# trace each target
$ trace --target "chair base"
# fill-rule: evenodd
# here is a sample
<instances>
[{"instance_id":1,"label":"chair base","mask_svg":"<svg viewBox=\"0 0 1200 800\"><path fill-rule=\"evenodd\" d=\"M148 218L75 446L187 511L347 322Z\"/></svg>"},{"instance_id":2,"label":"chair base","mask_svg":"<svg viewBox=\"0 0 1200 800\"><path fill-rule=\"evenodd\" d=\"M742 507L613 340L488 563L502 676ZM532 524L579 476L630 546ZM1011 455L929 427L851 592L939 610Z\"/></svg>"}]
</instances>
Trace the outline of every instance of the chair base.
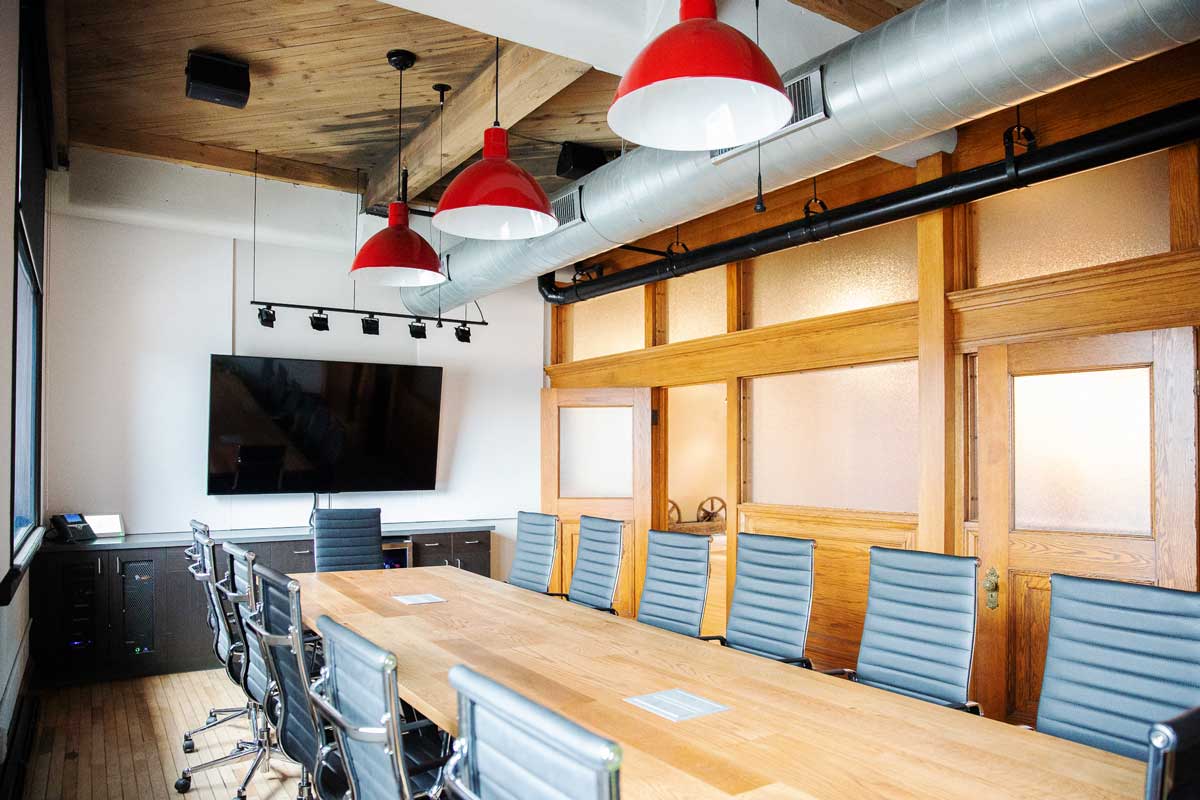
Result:
<instances>
[{"instance_id":1,"label":"chair base","mask_svg":"<svg viewBox=\"0 0 1200 800\"><path fill-rule=\"evenodd\" d=\"M184 769L174 785L176 792L183 794L190 790L193 777L196 773L223 766L247 758L254 758L241 782L235 796L235 800L244 800L248 787L254 776L263 765L270 769L270 758L272 754L284 755L274 742L269 722L265 713L255 705L249 705L245 710L253 739L239 741L234 749L227 755Z\"/></svg>"},{"instance_id":2,"label":"chair base","mask_svg":"<svg viewBox=\"0 0 1200 800\"><path fill-rule=\"evenodd\" d=\"M194 736L213 729L229 722L245 716L249 713L249 705L239 708L218 708L210 709L206 724L197 728L186 731L182 738L182 749L184 753L195 753Z\"/></svg>"}]
</instances>

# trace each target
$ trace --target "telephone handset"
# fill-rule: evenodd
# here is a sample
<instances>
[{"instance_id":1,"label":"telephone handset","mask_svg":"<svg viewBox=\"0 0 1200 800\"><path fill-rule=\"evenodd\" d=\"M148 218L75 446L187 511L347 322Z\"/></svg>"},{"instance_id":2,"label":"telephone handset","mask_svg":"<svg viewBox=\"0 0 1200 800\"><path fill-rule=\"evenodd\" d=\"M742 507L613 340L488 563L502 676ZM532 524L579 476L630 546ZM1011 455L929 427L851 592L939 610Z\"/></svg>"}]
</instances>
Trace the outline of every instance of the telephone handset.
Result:
<instances>
[{"instance_id":1,"label":"telephone handset","mask_svg":"<svg viewBox=\"0 0 1200 800\"><path fill-rule=\"evenodd\" d=\"M97 537L82 514L74 513L63 514L51 516L52 529L55 535L53 539L65 543L85 542L93 540Z\"/></svg>"}]
</instances>

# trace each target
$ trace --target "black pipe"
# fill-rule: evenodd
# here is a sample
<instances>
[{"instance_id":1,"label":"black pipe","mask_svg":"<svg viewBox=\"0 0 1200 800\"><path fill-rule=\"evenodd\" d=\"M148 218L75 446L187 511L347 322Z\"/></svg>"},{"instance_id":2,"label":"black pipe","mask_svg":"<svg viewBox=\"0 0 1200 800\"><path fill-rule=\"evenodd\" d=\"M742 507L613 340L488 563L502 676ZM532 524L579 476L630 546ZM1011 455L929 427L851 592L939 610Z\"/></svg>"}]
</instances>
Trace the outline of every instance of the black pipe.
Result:
<instances>
[{"instance_id":1,"label":"black pipe","mask_svg":"<svg viewBox=\"0 0 1200 800\"><path fill-rule=\"evenodd\" d=\"M746 235L561 288L556 286L552 272L539 277L539 290L547 303L568 304L837 236L986 198L1003 192L1124 160L1200 138L1200 98L1154 112L1103 129L1017 155L1011 165L1004 159L844 207L837 208Z\"/></svg>"}]
</instances>

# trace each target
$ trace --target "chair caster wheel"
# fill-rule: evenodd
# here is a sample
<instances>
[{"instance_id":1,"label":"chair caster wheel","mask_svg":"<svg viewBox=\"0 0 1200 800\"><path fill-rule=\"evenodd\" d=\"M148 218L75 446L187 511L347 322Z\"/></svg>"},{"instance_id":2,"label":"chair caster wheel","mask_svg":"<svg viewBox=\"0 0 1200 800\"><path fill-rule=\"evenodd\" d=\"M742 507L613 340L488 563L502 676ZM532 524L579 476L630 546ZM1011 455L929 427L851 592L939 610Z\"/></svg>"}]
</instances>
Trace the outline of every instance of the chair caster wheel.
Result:
<instances>
[{"instance_id":1,"label":"chair caster wheel","mask_svg":"<svg viewBox=\"0 0 1200 800\"><path fill-rule=\"evenodd\" d=\"M185 736L183 739L182 748L183 752L187 754L194 753L196 748L193 739L189 736Z\"/></svg>"},{"instance_id":2,"label":"chair caster wheel","mask_svg":"<svg viewBox=\"0 0 1200 800\"><path fill-rule=\"evenodd\" d=\"M191 786L191 776L184 776L176 780L174 787L176 791L181 794L188 792Z\"/></svg>"}]
</instances>

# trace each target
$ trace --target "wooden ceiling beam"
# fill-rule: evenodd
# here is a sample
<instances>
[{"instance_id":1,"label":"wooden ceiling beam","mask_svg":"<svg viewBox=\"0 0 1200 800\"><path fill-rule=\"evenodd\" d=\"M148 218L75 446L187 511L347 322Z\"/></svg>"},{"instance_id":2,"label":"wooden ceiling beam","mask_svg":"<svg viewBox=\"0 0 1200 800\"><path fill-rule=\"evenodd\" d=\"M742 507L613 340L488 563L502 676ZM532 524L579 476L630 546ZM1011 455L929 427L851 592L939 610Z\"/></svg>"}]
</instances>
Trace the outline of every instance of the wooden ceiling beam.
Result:
<instances>
[{"instance_id":1,"label":"wooden ceiling beam","mask_svg":"<svg viewBox=\"0 0 1200 800\"><path fill-rule=\"evenodd\" d=\"M489 64L462 87L454 87L446 101L444 125L445 139L443 156L439 158L439 122L436 110L422 128L405 143L405 158L409 171L409 195L414 198L437 181L442 170L450 171L477 152L481 148L483 131L494 121L495 66ZM502 124L510 128L588 72L589 65L509 42L502 47L500 61L500 112ZM397 156L393 156L386 165L372 171L368 183L367 206L385 203L397 196Z\"/></svg>"},{"instance_id":2,"label":"wooden ceiling beam","mask_svg":"<svg viewBox=\"0 0 1200 800\"><path fill-rule=\"evenodd\" d=\"M71 144L101 151L130 155L248 175L255 175L255 153L235 149L136 132L119 131L100 126L83 126L76 123L71 130ZM293 183L348 192L359 191L360 174L353 171L259 153L256 173L261 177Z\"/></svg>"},{"instance_id":3,"label":"wooden ceiling beam","mask_svg":"<svg viewBox=\"0 0 1200 800\"><path fill-rule=\"evenodd\" d=\"M915 5L920 0L790 0L795 4L829 19L861 32L874 27Z\"/></svg>"}]
</instances>

